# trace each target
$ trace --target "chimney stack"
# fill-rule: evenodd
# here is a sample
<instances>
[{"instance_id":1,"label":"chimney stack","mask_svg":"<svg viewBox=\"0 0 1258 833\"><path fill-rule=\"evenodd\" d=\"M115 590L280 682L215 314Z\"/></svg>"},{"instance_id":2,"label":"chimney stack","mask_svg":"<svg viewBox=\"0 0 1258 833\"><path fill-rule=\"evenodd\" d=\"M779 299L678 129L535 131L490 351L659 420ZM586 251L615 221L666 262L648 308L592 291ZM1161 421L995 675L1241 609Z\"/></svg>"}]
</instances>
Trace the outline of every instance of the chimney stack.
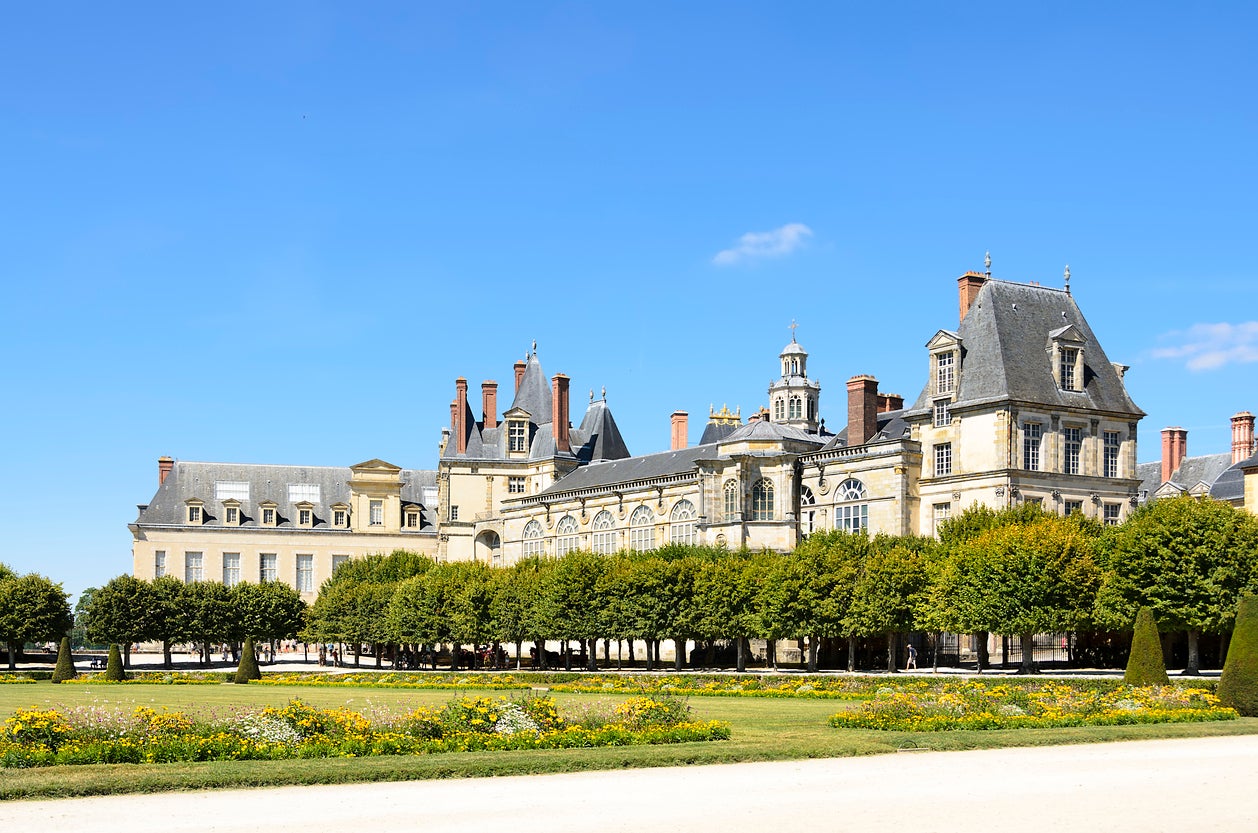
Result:
<instances>
[{"instance_id":1,"label":"chimney stack","mask_svg":"<svg viewBox=\"0 0 1258 833\"><path fill-rule=\"evenodd\" d=\"M963 321L987 279L985 275L977 272L969 271L964 274L958 279L959 295L959 319Z\"/></svg>"},{"instance_id":2,"label":"chimney stack","mask_svg":"<svg viewBox=\"0 0 1258 833\"><path fill-rule=\"evenodd\" d=\"M483 424L486 429L496 428L497 424L497 385L496 381L486 380L482 384Z\"/></svg>"},{"instance_id":3,"label":"chimney stack","mask_svg":"<svg viewBox=\"0 0 1258 833\"><path fill-rule=\"evenodd\" d=\"M555 448L556 452L571 452L569 437L569 377L563 374L556 374L552 379L552 426Z\"/></svg>"},{"instance_id":4,"label":"chimney stack","mask_svg":"<svg viewBox=\"0 0 1258 833\"><path fill-rule=\"evenodd\" d=\"M857 375L847 381L848 397L848 412L847 443L849 447L863 444L877 432L878 395L876 378L870 375Z\"/></svg>"},{"instance_id":5,"label":"chimney stack","mask_svg":"<svg viewBox=\"0 0 1258 833\"><path fill-rule=\"evenodd\" d=\"M1232 465L1241 462L1254 454L1254 439L1255 415L1245 410L1231 417L1232 435L1231 457Z\"/></svg>"},{"instance_id":6,"label":"chimney stack","mask_svg":"<svg viewBox=\"0 0 1258 833\"><path fill-rule=\"evenodd\" d=\"M902 395L891 393L884 394L880 392L877 396L877 411L880 413L902 410L904 400Z\"/></svg>"},{"instance_id":7,"label":"chimney stack","mask_svg":"<svg viewBox=\"0 0 1258 833\"><path fill-rule=\"evenodd\" d=\"M1180 466L1187 454L1187 430L1180 427L1167 427L1162 430L1162 464L1161 479L1163 483L1170 481L1174 473Z\"/></svg>"},{"instance_id":8,"label":"chimney stack","mask_svg":"<svg viewBox=\"0 0 1258 833\"><path fill-rule=\"evenodd\" d=\"M685 449L688 444L688 412L677 410L671 416L671 450L678 450Z\"/></svg>"},{"instance_id":9,"label":"chimney stack","mask_svg":"<svg viewBox=\"0 0 1258 833\"><path fill-rule=\"evenodd\" d=\"M518 360L514 365L515 391L517 394L526 368L526 362L522 360Z\"/></svg>"},{"instance_id":10,"label":"chimney stack","mask_svg":"<svg viewBox=\"0 0 1258 833\"><path fill-rule=\"evenodd\" d=\"M466 416L468 411L467 396L467 380L460 376L456 381L455 426L456 454L465 454L467 449L468 432L466 422Z\"/></svg>"},{"instance_id":11,"label":"chimney stack","mask_svg":"<svg viewBox=\"0 0 1258 833\"><path fill-rule=\"evenodd\" d=\"M158 459L159 473L159 486L162 485L167 477L173 469L174 461L172 457L167 456L163 456ZM1252 428L1252 416L1251 418L1251 430Z\"/></svg>"}]
</instances>

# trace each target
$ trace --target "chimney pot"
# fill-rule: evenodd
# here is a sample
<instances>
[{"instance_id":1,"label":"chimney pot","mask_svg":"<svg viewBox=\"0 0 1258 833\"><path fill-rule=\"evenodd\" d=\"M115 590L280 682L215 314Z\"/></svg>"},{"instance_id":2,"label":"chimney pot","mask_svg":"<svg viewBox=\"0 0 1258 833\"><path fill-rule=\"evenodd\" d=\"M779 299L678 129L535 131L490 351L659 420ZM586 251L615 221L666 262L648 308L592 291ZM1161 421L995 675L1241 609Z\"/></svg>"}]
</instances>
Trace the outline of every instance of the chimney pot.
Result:
<instances>
[{"instance_id":1,"label":"chimney pot","mask_svg":"<svg viewBox=\"0 0 1258 833\"><path fill-rule=\"evenodd\" d=\"M517 394L526 368L526 361L520 360L514 363L514 369L515 391Z\"/></svg>"},{"instance_id":2,"label":"chimney pot","mask_svg":"<svg viewBox=\"0 0 1258 833\"><path fill-rule=\"evenodd\" d=\"M461 376L456 381L455 428L456 454L466 454L468 437L468 427L466 419L468 411L467 396L467 380Z\"/></svg>"},{"instance_id":3,"label":"chimney pot","mask_svg":"<svg viewBox=\"0 0 1258 833\"><path fill-rule=\"evenodd\" d=\"M1254 432L1255 426L1255 415L1245 410L1231 417L1232 435L1232 464L1238 463L1252 456L1254 452L1255 442Z\"/></svg>"},{"instance_id":4,"label":"chimney pot","mask_svg":"<svg viewBox=\"0 0 1258 833\"><path fill-rule=\"evenodd\" d=\"M847 442L849 446L859 445L868 441L877 432L878 394L877 389L878 383L876 377L869 375L857 375L847 381L848 397L848 415Z\"/></svg>"},{"instance_id":5,"label":"chimney pot","mask_svg":"<svg viewBox=\"0 0 1258 833\"><path fill-rule=\"evenodd\" d=\"M495 428L497 424L497 381L487 380L482 383L483 424L486 429Z\"/></svg>"},{"instance_id":6,"label":"chimney pot","mask_svg":"<svg viewBox=\"0 0 1258 833\"><path fill-rule=\"evenodd\" d=\"M556 374L552 379L552 430L556 452L570 452L569 395L569 388L570 378L563 374Z\"/></svg>"},{"instance_id":7,"label":"chimney pot","mask_svg":"<svg viewBox=\"0 0 1258 833\"><path fill-rule=\"evenodd\" d=\"M677 410L671 416L671 450L680 450L686 448L688 444L688 412Z\"/></svg>"},{"instance_id":8,"label":"chimney pot","mask_svg":"<svg viewBox=\"0 0 1258 833\"><path fill-rule=\"evenodd\" d=\"M159 486L162 485L167 477L173 469L174 461L172 457L167 456L163 456L158 459L159 469Z\"/></svg>"},{"instance_id":9,"label":"chimney pot","mask_svg":"<svg viewBox=\"0 0 1258 833\"><path fill-rule=\"evenodd\" d=\"M988 278L980 273L969 271L958 278L959 296L959 317L962 322Z\"/></svg>"}]
</instances>

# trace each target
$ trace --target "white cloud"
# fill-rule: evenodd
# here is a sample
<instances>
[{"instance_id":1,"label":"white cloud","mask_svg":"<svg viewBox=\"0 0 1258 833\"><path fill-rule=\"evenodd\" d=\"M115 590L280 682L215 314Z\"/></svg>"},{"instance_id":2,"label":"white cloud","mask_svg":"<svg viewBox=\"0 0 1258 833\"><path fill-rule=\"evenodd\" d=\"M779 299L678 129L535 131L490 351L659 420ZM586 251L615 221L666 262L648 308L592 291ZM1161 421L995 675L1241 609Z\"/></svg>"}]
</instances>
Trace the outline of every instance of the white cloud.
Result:
<instances>
[{"instance_id":1,"label":"white cloud","mask_svg":"<svg viewBox=\"0 0 1258 833\"><path fill-rule=\"evenodd\" d=\"M789 223L771 231L763 232L748 232L740 237L735 247L718 252L713 258L713 264L727 266L750 260L784 256L800 248L813 233L809 227L801 223Z\"/></svg>"},{"instance_id":2,"label":"white cloud","mask_svg":"<svg viewBox=\"0 0 1258 833\"><path fill-rule=\"evenodd\" d=\"M1156 358L1173 359L1186 359L1185 365L1189 370L1196 371L1217 369L1229 364L1240 364L1258 362L1258 322L1251 321L1237 324L1225 323L1197 323L1185 330L1166 333L1160 338L1173 343L1168 346L1154 349L1151 354Z\"/></svg>"}]
</instances>

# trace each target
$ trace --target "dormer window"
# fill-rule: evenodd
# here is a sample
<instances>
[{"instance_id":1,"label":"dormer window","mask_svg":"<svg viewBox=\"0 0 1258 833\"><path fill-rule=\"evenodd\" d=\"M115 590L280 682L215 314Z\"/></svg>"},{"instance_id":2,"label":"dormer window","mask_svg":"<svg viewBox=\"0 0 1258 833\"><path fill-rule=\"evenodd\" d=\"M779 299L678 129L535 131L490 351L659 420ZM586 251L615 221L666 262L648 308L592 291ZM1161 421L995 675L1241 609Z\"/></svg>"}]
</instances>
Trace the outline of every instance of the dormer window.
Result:
<instances>
[{"instance_id":1,"label":"dormer window","mask_svg":"<svg viewBox=\"0 0 1258 833\"><path fill-rule=\"evenodd\" d=\"M308 528L312 527L314 523L313 504L304 501L296 505L297 513L297 524L299 527Z\"/></svg>"},{"instance_id":2,"label":"dormer window","mask_svg":"<svg viewBox=\"0 0 1258 833\"><path fill-rule=\"evenodd\" d=\"M261 516L261 526L272 527L277 526L277 506L272 502L267 501L260 504Z\"/></svg>"},{"instance_id":3,"label":"dormer window","mask_svg":"<svg viewBox=\"0 0 1258 833\"><path fill-rule=\"evenodd\" d=\"M242 515L239 501L234 499L223 500L224 510L224 526L239 526L241 523Z\"/></svg>"},{"instance_id":4,"label":"dormer window","mask_svg":"<svg viewBox=\"0 0 1258 833\"><path fill-rule=\"evenodd\" d=\"M947 352L936 355L936 394L952 394L955 387L955 353Z\"/></svg>"},{"instance_id":5,"label":"dormer window","mask_svg":"<svg viewBox=\"0 0 1258 833\"><path fill-rule=\"evenodd\" d=\"M420 526L420 510L417 508L407 508L404 514L404 526L408 529L418 529Z\"/></svg>"},{"instance_id":6,"label":"dormer window","mask_svg":"<svg viewBox=\"0 0 1258 833\"><path fill-rule=\"evenodd\" d=\"M1077 349L1066 348L1061 350L1059 372L1061 381L1060 385L1063 390L1073 391L1077 390L1076 383L1076 365L1079 353Z\"/></svg>"},{"instance_id":7,"label":"dormer window","mask_svg":"<svg viewBox=\"0 0 1258 833\"><path fill-rule=\"evenodd\" d=\"M335 528L348 528L349 508L344 504L337 504L332 507L332 526Z\"/></svg>"},{"instance_id":8,"label":"dormer window","mask_svg":"<svg viewBox=\"0 0 1258 833\"><path fill-rule=\"evenodd\" d=\"M1084 391L1084 354L1085 340L1082 333L1073 325L1067 325L1050 333L1048 349L1050 354L1051 370L1058 387L1064 391Z\"/></svg>"},{"instance_id":9,"label":"dormer window","mask_svg":"<svg viewBox=\"0 0 1258 833\"><path fill-rule=\"evenodd\" d=\"M508 452L525 452L528 450L527 443L528 429L526 420L512 420L508 421Z\"/></svg>"},{"instance_id":10,"label":"dormer window","mask_svg":"<svg viewBox=\"0 0 1258 833\"><path fill-rule=\"evenodd\" d=\"M188 524L202 525L204 521L204 514L202 501L198 499L193 499L186 502L186 516Z\"/></svg>"}]
</instances>

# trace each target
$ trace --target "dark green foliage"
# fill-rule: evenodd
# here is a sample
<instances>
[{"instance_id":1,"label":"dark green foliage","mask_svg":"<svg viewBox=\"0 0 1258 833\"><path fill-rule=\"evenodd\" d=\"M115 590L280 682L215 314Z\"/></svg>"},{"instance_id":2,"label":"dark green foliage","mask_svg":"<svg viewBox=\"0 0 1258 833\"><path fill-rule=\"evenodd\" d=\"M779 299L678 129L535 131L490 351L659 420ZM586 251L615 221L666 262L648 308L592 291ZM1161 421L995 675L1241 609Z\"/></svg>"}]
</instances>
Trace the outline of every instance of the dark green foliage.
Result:
<instances>
[{"instance_id":1,"label":"dark green foliage","mask_svg":"<svg viewBox=\"0 0 1258 833\"><path fill-rule=\"evenodd\" d=\"M107 681L122 681L127 678L123 667L120 649L118 643L110 643L109 652L104 678Z\"/></svg>"},{"instance_id":2,"label":"dark green foliage","mask_svg":"<svg viewBox=\"0 0 1258 833\"><path fill-rule=\"evenodd\" d=\"M69 637L62 637L59 648L57 662L51 680L54 684L76 677L77 673L74 666Z\"/></svg>"},{"instance_id":3,"label":"dark green foliage","mask_svg":"<svg viewBox=\"0 0 1258 833\"><path fill-rule=\"evenodd\" d=\"M260 680L261 676L257 661L254 643L251 636L245 639L240 661L233 682L240 684L245 684L252 680Z\"/></svg>"},{"instance_id":4,"label":"dark green foliage","mask_svg":"<svg viewBox=\"0 0 1258 833\"><path fill-rule=\"evenodd\" d=\"M58 638L68 633L73 624L71 608L61 585L35 573L17 576L5 567L0 573L0 641L8 644L9 669L14 669L16 657L26 642Z\"/></svg>"},{"instance_id":5,"label":"dark green foliage","mask_svg":"<svg viewBox=\"0 0 1258 833\"><path fill-rule=\"evenodd\" d=\"M1236 709L1242 716L1258 716L1258 596L1251 595L1242 598L1239 604L1232 636L1217 692L1222 703Z\"/></svg>"},{"instance_id":6,"label":"dark green foliage","mask_svg":"<svg viewBox=\"0 0 1258 833\"><path fill-rule=\"evenodd\" d=\"M1136 686L1155 685L1169 685L1169 679L1167 674L1157 625L1152 611L1147 607L1141 607L1136 616L1131 650L1124 678L1125 683Z\"/></svg>"}]
</instances>

